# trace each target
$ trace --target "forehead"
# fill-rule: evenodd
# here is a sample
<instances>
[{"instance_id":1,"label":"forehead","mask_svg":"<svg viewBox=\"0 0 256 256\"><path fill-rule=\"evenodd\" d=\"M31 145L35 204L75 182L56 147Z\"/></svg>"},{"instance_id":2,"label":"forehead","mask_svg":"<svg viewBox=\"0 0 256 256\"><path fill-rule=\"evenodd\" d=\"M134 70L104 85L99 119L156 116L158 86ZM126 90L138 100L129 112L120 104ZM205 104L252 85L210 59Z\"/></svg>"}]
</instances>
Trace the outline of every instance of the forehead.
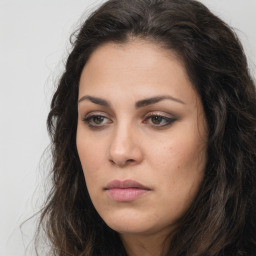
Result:
<instances>
[{"instance_id":1,"label":"forehead","mask_svg":"<svg viewBox=\"0 0 256 256\"><path fill-rule=\"evenodd\" d=\"M96 64L98 66L100 61L101 65L106 67L111 67L110 65L119 64L116 66L112 66L114 68L120 68L127 67L131 68L150 69L159 67L162 68L161 64L166 64L166 62L175 62L183 69L184 66L183 63L176 53L173 50L167 49L162 45L158 43L152 41L140 39L131 39L126 42L122 43L109 42L102 45L97 48L93 52L90 57L85 66L92 66Z\"/></svg>"},{"instance_id":2,"label":"forehead","mask_svg":"<svg viewBox=\"0 0 256 256\"><path fill-rule=\"evenodd\" d=\"M92 53L81 74L79 89L79 97L86 93L96 93L105 96L112 92L116 94L132 94L136 97L151 97L158 93L162 94L171 93L173 97L191 98L191 96L195 96L194 88L189 79L184 66L182 62L173 51L165 49L158 44L142 40L134 40L121 44L111 42L103 45L98 48Z\"/></svg>"}]
</instances>

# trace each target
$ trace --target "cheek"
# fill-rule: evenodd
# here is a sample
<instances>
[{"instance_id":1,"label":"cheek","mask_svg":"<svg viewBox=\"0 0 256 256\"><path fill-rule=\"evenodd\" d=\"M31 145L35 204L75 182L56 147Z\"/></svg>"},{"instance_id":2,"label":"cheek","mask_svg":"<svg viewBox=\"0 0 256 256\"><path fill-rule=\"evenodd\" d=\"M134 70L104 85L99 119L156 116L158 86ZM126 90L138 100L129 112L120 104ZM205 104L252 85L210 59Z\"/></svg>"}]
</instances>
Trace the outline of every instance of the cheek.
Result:
<instances>
[{"instance_id":1,"label":"cheek","mask_svg":"<svg viewBox=\"0 0 256 256\"><path fill-rule=\"evenodd\" d=\"M173 139L166 142L164 146L157 148L154 153L154 157L151 155L151 164L157 172L157 177L162 187L164 194L171 198L171 201L177 202L180 208L186 208L193 199L199 188L204 175L204 170L206 162L206 147L204 143L196 137L191 136L191 133L186 136L177 136Z\"/></svg>"},{"instance_id":2,"label":"cheek","mask_svg":"<svg viewBox=\"0 0 256 256\"><path fill-rule=\"evenodd\" d=\"M189 138L187 141L179 140L174 140L170 142L165 145L155 149L152 153L150 159L152 165L157 166L159 170L167 170L167 173L171 174L179 170L181 172L196 172L204 167L205 163L206 156L205 151L205 147L193 141L188 144Z\"/></svg>"},{"instance_id":3,"label":"cheek","mask_svg":"<svg viewBox=\"0 0 256 256\"><path fill-rule=\"evenodd\" d=\"M91 190L90 186L92 185L90 184L95 184L99 181L100 173L100 168L102 165L103 157L105 154L104 149L104 145L102 145L102 143L97 142L97 143L87 134L81 129L81 131L78 126L76 141L77 149L77 150L84 174L86 183L89 191L90 190Z\"/></svg>"},{"instance_id":4,"label":"cheek","mask_svg":"<svg viewBox=\"0 0 256 256\"><path fill-rule=\"evenodd\" d=\"M97 194L99 191L95 189L98 188L101 181L100 180L101 176L99 172L100 170L99 154L95 154L96 150L90 145L90 148L88 145L91 143L82 143L78 141L77 143L77 147L78 153L82 167L85 179L86 186L88 191L91 198L93 197L93 198L97 197Z\"/></svg>"},{"instance_id":5,"label":"cheek","mask_svg":"<svg viewBox=\"0 0 256 256\"><path fill-rule=\"evenodd\" d=\"M76 139L76 144L78 153L82 166L91 169L91 166L94 166L94 170L96 167L98 163L101 162L101 158L105 155L105 147L106 147L103 139L99 139L95 142L95 136L92 136L92 134L84 129L81 124L78 124L77 134Z\"/></svg>"},{"instance_id":6,"label":"cheek","mask_svg":"<svg viewBox=\"0 0 256 256\"><path fill-rule=\"evenodd\" d=\"M202 128L197 125L200 123L193 121L197 118L194 118L191 122L183 125L176 130L174 135L171 138L169 142L166 146L168 153L169 158L173 165L182 170L190 170L190 172L196 171L195 172L199 171L204 168L206 157L206 137L205 132Z\"/></svg>"}]
</instances>

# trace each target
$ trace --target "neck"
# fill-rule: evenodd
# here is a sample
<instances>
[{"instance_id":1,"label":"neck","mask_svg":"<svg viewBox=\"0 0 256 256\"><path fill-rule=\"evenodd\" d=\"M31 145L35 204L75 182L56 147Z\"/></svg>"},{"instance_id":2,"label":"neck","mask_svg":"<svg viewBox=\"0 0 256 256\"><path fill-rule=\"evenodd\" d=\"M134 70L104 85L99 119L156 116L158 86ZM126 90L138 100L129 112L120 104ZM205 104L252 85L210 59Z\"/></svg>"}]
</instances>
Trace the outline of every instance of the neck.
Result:
<instances>
[{"instance_id":1,"label":"neck","mask_svg":"<svg viewBox=\"0 0 256 256\"><path fill-rule=\"evenodd\" d=\"M171 237L168 237L168 233L164 232L160 233L162 234L155 234L151 235L151 234L146 235L134 234L120 234L123 243L127 253L130 256L160 256L167 252L170 243Z\"/></svg>"}]
</instances>

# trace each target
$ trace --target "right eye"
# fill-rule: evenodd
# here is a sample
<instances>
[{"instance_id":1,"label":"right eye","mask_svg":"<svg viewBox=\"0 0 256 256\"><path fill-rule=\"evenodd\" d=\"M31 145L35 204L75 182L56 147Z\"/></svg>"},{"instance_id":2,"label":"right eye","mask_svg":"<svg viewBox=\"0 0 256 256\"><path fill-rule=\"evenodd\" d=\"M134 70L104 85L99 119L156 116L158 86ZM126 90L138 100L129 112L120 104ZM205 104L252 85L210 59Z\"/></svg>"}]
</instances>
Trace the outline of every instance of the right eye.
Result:
<instances>
[{"instance_id":1,"label":"right eye","mask_svg":"<svg viewBox=\"0 0 256 256\"><path fill-rule=\"evenodd\" d=\"M112 122L111 121L111 120L104 116L100 115L92 115L87 117L86 116L83 120L83 122L85 122L89 127L94 128L98 128L102 127L107 124Z\"/></svg>"}]
</instances>

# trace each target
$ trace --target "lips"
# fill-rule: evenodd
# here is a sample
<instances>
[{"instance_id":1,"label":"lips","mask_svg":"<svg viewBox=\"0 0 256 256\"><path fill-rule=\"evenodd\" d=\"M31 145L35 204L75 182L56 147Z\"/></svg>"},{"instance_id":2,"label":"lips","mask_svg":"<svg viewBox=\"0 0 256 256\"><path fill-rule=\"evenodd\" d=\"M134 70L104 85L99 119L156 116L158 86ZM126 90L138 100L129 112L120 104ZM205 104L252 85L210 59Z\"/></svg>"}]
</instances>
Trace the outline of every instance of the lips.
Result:
<instances>
[{"instance_id":1,"label":"lips","mask_svg":"<svg viewBox=\"0 0 256 256\"><path fill-rule=\"evenodd\" d=\"M121 188L119 189L135 188L144 189L148 190L150 189L137 182L133 180L126 180L122 181L118 180L114 180L110 182L106 187L106 189Z\"/></svg>"},{"instance_id":2,"label":"lips","mask_svg":"<svg viewBox=\"0 0 256 256\"><path fill-rule=\"evenodd\" d=\"M151 190L147 187L133 180L126 180L122 181L118 180L114 180L107 184L107 185L105 189L104 189L110 197L112 199L115 201L122 202L128 202L133 201L140 197L144 194L150 191Z\"/></svg>"}]
</instances>

